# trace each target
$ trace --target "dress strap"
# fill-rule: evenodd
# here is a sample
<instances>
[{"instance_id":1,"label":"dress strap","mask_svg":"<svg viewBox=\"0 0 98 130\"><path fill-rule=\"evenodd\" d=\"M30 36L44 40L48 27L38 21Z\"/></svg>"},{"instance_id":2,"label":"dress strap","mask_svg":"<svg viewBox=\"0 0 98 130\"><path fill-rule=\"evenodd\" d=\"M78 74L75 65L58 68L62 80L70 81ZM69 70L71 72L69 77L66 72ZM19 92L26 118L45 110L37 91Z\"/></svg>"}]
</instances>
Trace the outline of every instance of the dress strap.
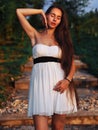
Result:
<instances>
[{"instance_id":1,"label":"dress strap","mask_svg":"<svg viewBox=\"0 0 98 130\"><path fill-rule=\"evenodd\" d=\"M35 58L34 60L34 64L39 63L40 63L43 62L41 63L46 62L59 62L60 64L61 60L62 59L58 58L49 56L43 56L41 57Z\"/></svg>"}]
</instances>

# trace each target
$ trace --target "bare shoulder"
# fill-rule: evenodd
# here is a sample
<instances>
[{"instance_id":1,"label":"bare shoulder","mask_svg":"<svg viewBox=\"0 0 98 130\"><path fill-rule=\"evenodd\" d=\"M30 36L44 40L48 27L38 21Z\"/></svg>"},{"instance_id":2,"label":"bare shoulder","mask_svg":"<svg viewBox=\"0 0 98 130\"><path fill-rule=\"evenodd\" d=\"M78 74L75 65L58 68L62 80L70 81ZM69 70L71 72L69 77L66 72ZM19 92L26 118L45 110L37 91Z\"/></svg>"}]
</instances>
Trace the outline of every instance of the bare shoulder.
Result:
<instances>
[{"instance_id":1,"label":"bare shoulder","mask_svg":"<svg viewBox=\"0 0 98 130\"><path fill-rule=\"evenodd\" d=\"M39 43L42 37L43 31L44 30L38 30L34 29L34 34L32 38L31 39L31 43L33 47L34 45Z\"/></svg>"}]
</instances>

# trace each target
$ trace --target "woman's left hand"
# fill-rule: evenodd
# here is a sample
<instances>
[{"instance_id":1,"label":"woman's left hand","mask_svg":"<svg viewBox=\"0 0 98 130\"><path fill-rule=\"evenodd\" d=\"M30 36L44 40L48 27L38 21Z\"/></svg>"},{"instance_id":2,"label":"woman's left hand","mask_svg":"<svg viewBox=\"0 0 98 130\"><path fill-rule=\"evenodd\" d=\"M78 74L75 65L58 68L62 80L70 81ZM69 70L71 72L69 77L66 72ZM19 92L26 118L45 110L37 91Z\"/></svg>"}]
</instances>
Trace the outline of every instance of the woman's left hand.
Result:
<instances>
[{"instance_id":1,"label":"woman's left hand","mask_svg":"<svg viewBox=\"0 0 98 130\"><path fill-rule=\"evenodd\" d=\"M69 84L69 80L68 82L65 78L64 80L61 80L58 82L53 90L57 91L61 93L62 93L67 89L68 89L70 82Z\"/></svg>"}]
</instances>

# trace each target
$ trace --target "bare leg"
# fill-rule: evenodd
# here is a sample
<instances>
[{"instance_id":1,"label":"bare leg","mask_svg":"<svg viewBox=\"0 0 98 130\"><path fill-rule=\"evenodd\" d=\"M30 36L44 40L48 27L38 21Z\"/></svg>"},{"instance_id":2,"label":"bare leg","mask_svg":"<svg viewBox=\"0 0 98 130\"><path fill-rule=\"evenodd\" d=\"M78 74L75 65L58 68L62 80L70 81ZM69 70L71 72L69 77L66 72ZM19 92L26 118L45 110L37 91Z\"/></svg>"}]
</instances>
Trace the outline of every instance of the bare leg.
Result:
<instances>
[{"instance_id":1,"label":"bare leg","mask_svg":"<svg viewBox=\"0 0 98 130\"><path fill-rule=\"evenodd\" d=\"M64 130L65 123L65 119L66 115L64 115L54 114L52 118L52 130Z\"/></svg>"},{"instance_id":2,"label":"bare leg","mask_svg":"<svg viewBox=\"0 0 98 130\"><path fill-rule=\"evenodd\" d=\"M35 115L34 117L33 115L34 122L35 130L48 130L48 117L47 116L43 116Z\"/></svg>"}]
</instances>

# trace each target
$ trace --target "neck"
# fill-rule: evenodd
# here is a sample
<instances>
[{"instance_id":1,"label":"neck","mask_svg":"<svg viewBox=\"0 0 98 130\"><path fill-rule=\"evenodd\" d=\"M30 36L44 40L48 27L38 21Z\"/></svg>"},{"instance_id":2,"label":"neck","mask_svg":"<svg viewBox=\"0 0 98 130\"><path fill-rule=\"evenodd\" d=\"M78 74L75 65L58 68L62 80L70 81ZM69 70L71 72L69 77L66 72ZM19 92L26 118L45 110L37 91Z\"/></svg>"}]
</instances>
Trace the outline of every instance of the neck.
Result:
<instances>
[{"instance_id":1,"label":"neck","mask_svg":"<svg viewBox=\"0 0 98 130\"><path fill-rule=\"evenodd\" d=\"M48 29L45 31L48 36L53 37L54 35L54 31L56 30L52 29Z\"/></svg>"}]
</instances>

